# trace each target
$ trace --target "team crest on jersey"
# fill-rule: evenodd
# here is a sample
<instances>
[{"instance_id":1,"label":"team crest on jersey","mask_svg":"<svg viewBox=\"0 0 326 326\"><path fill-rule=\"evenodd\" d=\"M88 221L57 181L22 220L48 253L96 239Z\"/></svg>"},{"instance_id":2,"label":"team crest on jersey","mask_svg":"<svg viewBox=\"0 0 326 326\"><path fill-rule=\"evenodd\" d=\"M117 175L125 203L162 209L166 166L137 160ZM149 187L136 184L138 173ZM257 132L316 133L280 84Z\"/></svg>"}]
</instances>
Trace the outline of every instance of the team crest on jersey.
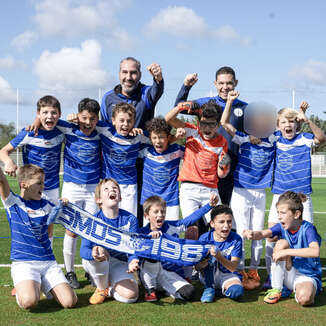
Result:
<instances>
[{"instance_id":1,"label":"team crest on jersey","mask_svg":"<svg viewBox=\"0 0 326 326\"><path fill-rule=\"evenodd\" d=\"M293 159L292 155L289 154L285 152L283 152L278 156L278 160L277 165L280 170L285 171L290 170L293 166Z\"/></svg>"},{"instance_id":2,"label":"team crest on jersey","mask_svg":"<svg viewBox=\"0 0 326 326\"><path fill-rule=\"evenodd\" d=\"M110 152L110 157L113 162L119 165L120 165L126 162L127 158L127 152L123 150L117 149L111 149Z\"/></svg>"},{"instance_id":3,"label":"team crest on jersey","mask_svg":"<svg viewBox=\"0 0 326 326\"><path fill-rule=\"evenodd\" d=\"M269 163L270 159L269 160L270 155L262 149L252 150L252 155L251 160L252 158L252 164L260 168L265 166Z\"/></svg>"},{"instance_id":4,"label":"team crest on jersey","mask_svg":"<svg viewBox=\"0 0 326 326\"><path fill-rule=\"evenodd\" d=\"M96 152L97 148L98 147L88 143L80 146L78 146L77 157L79 160L85 163L87 163L91 162L98 153Z\"/></svg>"},{"instance_id":5,"label":"team crest on jersey","mask_svg":"<svg viewBox=\"0 0 326 326\"><path fill-rule=\"evenodd\" d=\"M139 251L145 251L145 250L150 248L149 246L145 246L146 239L144 238L142 238L138 235L131 235L129 241L127 245L128 245L131 249Z\"/></svg>"},{"instance_id":6,"label":"team crest on jersey","mask_svg":"<svg viewBox=\"0 0 326 326\"><path fill-rule=\"evenodd\" d=\"M243 110L240 108L235 108L233 112L236 117L240 117L243 116Z\"/></svg>"},{"instance_id":7,"label":"team crest on jersey","mask_svg":"<svg viewBox=\"0 0 326 326\"><path fill-rule=\"evenodd\" d=\"M162 167L155 168L153 172L153 178L158 184L163 185L167 184L169 182L170 178L169 169L166 168L166 167L160 166Z\"/></svg>"},{"instance_id":8,"label":"team crest on jersey","mask_svg":"<svg viewBox=\"0 0 326 326\"><path fill-rule=\"evenodd\" d=\"M226 257L230 255L231 255L232 252L234 248L234 245L230 246L229 248L227 248L222 251L221 252L224 257Z\"/></svg>"}]
</instances>

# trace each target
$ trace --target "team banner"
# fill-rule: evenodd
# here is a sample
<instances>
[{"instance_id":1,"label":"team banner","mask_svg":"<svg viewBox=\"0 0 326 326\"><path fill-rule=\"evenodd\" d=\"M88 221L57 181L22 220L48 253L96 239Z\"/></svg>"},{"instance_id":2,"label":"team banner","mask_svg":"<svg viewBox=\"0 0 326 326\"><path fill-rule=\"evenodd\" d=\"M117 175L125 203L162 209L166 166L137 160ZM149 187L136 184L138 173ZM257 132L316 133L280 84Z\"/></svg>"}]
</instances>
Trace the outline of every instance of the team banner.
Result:
<instances>
[{"instance_id":1,"label":"team banner","mask_svg":"<svg viewBox=\"0 0 326 326\"><path fill-rule=\"evenodd\" d=\"M191 240L180 239L164 234L158 239L153 239L149 236L140 234L127 232L113 227L107 224L100 219L83 210L77 206L70 203L67 205L61 205L49 216L48 224L54 223L63 225L67 229L82 237L108 249L112 249L117 251L136 255L140 257L162 261L166 261L180 265L194 265L207 256L209 249L213 243Z\"/></svg>"}]
</instances>

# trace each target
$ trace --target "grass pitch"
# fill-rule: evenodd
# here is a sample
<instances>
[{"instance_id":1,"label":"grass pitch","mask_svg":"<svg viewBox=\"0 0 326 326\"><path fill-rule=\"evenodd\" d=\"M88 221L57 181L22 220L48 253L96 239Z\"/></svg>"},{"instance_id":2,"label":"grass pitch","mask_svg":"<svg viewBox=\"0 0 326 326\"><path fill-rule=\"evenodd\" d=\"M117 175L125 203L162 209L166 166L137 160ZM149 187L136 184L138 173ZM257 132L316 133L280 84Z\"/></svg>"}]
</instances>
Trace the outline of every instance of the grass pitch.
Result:
<instances>
[{"instance_id":1,"label":"grass pitch","mask_svg":"<svg viewBox=\"0 0 326 326\"><path fill-rule=\"evenodd\" d=\"M12 281L10 275L10 268L3 266L0 270L0 325L7 325L216 325L295 325L324 325L326 318L326 297L325 293L318 296L313 307L302 308L292 299L285 299L274 305L268 305L263 303L264 292L260 289L245 292L244 298L238 303L225 298L217 298L215 302L210 304L203 304L199 301L202 291L201 284L195 283L198 292L193 303L186 303L166 297L155 303L147 303L142 301L143 293L142 288L139 301L135 304L128 305L119 303L111 299L107 300L101 305L93 306L88 303L88 299L95 289L86 282L82 268L75 269L83 287L76 291L79 301L74 309L67 310L61 309L54 300L41 299L37 307L30 312L21 310L17 305L14 297L9 296L12 288ZM326 240L326 179L317 178L313 180L313 192L312 196L315 214L315 224L322 238ZM0 264L10 264L10 231L4 210L0 204ZM58 263L63 264L62 245L64 230L61 226L56 225L54 235L54 250ZM322 242L321 259L324 268L326 265L326 242ZM17 193L19 189L15 180L11 178L10 183L13 191ZM259 270L262 280L266 275L266 270ZM323 286L326 286L326 274L324 270L323 275ZM271 196L268 192L267 209L271 202ZM81 263L80 257L76 257L76 265ZM264 253L261 266L265 264ZM245 246L249 248L248 240Z\"/></svg>"}]
</instances>

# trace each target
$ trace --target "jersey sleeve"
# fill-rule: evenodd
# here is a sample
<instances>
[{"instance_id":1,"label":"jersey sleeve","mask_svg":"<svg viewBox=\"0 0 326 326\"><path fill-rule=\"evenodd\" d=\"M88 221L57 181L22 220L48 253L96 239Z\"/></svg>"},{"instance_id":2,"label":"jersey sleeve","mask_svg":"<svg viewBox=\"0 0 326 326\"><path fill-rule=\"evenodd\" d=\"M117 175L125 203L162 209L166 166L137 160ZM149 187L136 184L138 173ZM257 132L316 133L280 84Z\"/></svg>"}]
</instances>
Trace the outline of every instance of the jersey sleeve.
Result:
<instances>
[{"instance_id":1,"label":"jersey sleeve","mask_svg":"<svg viewBox=\"0 0 326 326\"><path fill-rule=\"evenodd\" d=\"M3 204L5 209L8 209L15 204L16 204L17 200L16 202L16 196L12 193L14 192L10 191L9 196L4 200L2 199Z\"/></svg>"},{"instance_id":2,"label":"jersey sleeve","mask_svg":"<svg viewBox=\"0 0 326 326\"><path fill-rule=\"evenodd\" d=\"M306 236L308 244L308 245L313 242L317 242L320 246L320 239L321 241L319 234L318 234L316 229L315 226L311 225L311 226L307 228L306 232Z\"/></svg>"},{"instance_id":3,"label":"jersey sleeve","mask_svg":"<svg viewBox=\"0 0 326 326\"><path fill-rule=\"evenodd\" d=\"M250 140L249 136L241 132L237 131L236 132L233 138L232 139L233 142L239 145L241 145L241 144L250 142Z\"/></svg>"},{"instance_id":4,"label":"jersey sleeve","mask_svg":"<svg viewBox=\"0 0 326 326\"><path fill-rule=\"evenodd\" d=\"M179 226L183 225L186 227L187 227L193 224L198 220L204 215L211 210L212 207L211 207L209 203L208 203L202 207L194 212L192 214L185 218L177 221L176 225Z\"/></svg>"},{"instance_id":5,"label":"jersey sleeve","mask_svg":"<svg viewBox=\"0 0 326 326\"><path fill-rule=\"evenodd\" d=\"M183 83L182 86L178 94L177 95L175 102L175 106L176 106L181 102L187 101L188 96L191 88L191 86L185 86Z\"/></svg>"},{"instance_id":6,"label":"jersey sleeve","mask_svg":"<svg viewBox=\"0 0 326 326\"><path fill-rule=\"evenodd\" d=\"M69 131L70 131L75 127L73 126L77 126L76 124L70 123L70 122L59 119L56 126L58 130L59 129L63 134L65 134Z\"/></svg>"},{"instance_id":7,"label":"jersey sleeve","mask_svg":"<svg viewBox=\"0 0 326 326\"><path fill-rule=\"evenodd\" d=\"M155 78L154 80L153 78L153 83L151 87L148 88L146 99L146 107L151 109L154 105L155 106L158 101L162 95L164 91L164 82L163 78L160 82L156 82Z\"/></svg>"},{"instance_id":8,"label":"jersey sleeve","mask_svg":"<svg viewBox=\"0 0 326 326\"><path fill-rule=\"evenodd\" d=\"M280 223L275 224L272 228L271 226L270 230L272 231L272 235L271 237L277 236L281 237L282 235L282 228Z\"/></svg>"},{"instance_id":9,"label":"jersey sleeve","mask_svg":"<svg viewBox=\"0 0 326 326\"><path fill-rule=\"evenodd\" d=\"M10 143L14 148L18 148L27 144L26 138L28 138L25 136L28 136L28 132L24 129L22 129L17 136L10 141Z\"/></svg>"}]
</instances>

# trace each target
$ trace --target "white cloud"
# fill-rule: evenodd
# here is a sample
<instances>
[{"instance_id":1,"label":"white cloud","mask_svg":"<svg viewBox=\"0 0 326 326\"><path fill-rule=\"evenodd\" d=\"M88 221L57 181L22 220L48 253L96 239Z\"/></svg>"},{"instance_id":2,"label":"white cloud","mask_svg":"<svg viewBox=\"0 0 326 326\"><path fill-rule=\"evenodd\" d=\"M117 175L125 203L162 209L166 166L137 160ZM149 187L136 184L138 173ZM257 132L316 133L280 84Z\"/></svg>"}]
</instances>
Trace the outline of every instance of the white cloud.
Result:
<instances>
[{"instance_id":1,"label":"white cloud","mask_svg":"<svg viewBox=\"0 0 326 326\"><path fill-rule=\"evenodd\" d=\"M197 37L198 38L207 38L222 41L230 41L237 42L243 45L249 45L251 40L247 37L244 37L237 33L231 25L224 25L217 28L209 25L205 22L204 18L198 15L190 8L184 7L173 6L161 10L158 14L153 17L149 23L145 24L144 29L146 35L154 36L160 33L166 33L175 36L191 38Z\"/></svg>"},{"instance_id":2,"label":"white cloud","mask_svg":"<svg viewBox=\"0 0 326 326\"><path fill-rule=\"evenodd\" d=\"M134 43L126 31L119 23L117 17L118 11L129 5L130 0L123 0L119 1L115 0L106 1L96 0L91 1L83 0L76 1L70 0L44 0L35 4L36 13L34 19L38 29L43 36L59 36L69 38L80 36L87 38L93 38L98 36L109 44L113 44L127 50L132 47Z\"/></svg>"},{"instance_id":3,"label":"white cloud","mask_svg":"<svg viewBox=\"0 0 326 326\"><path fill-rule=\"evenodd\" d=\"M295 80L299 84L311 85L320 86L326 86L326 62L311 59L302 65L297 66L292 69L289 74L291 78Z\"/></svg>"},{"instance_id":4,"label":"white cloud","mask_svg":"<svg viewBox=\"0 0 326 326\"><path fill-rule=\"evenodd\" d=\"M11 56L6 56L8 57L0 58L0 69L11 69L15 67L16 65L15 59Z\"/></svg>"},{"instance_id":5,"label":"white cloud","mask_svg":"<svg viewBox=\"0 0 326 326\"><path fill-rule=\"evenodd\" d=\"M40 87L46 89L56 90L60 91L65 90L79 90L92 88L107 87L112 80L108 73L101 69L101 46L96 40L87 40L82 43L80 48L63 48L57 52L51 52L47 50L42 53L40 57L35 63L35 71L40 81Z\"/></svg>"},{"instance_id":6,"label":"white cloud","mask_svg":"<svg viewBox=\"0 0 326 326\"><path fill-rule=\"evenodd\" d=\"M16 102L16 91L12 88L7 80L5 80L1 75L0 77L0 103L3 104L15 104Z\"/></svg>"},{"instance_id":7,"label":"white cloud","mask_svg":"<svg viewBox=\"0 0 326 326\"><path fill-rule=\"evenodd\" d=\"M31 46L38 38L38 34L36 32L30 31L25 31L17 36L11 41L11 45L20 51L26 48Z\"/></svg>"}]
</instances>

